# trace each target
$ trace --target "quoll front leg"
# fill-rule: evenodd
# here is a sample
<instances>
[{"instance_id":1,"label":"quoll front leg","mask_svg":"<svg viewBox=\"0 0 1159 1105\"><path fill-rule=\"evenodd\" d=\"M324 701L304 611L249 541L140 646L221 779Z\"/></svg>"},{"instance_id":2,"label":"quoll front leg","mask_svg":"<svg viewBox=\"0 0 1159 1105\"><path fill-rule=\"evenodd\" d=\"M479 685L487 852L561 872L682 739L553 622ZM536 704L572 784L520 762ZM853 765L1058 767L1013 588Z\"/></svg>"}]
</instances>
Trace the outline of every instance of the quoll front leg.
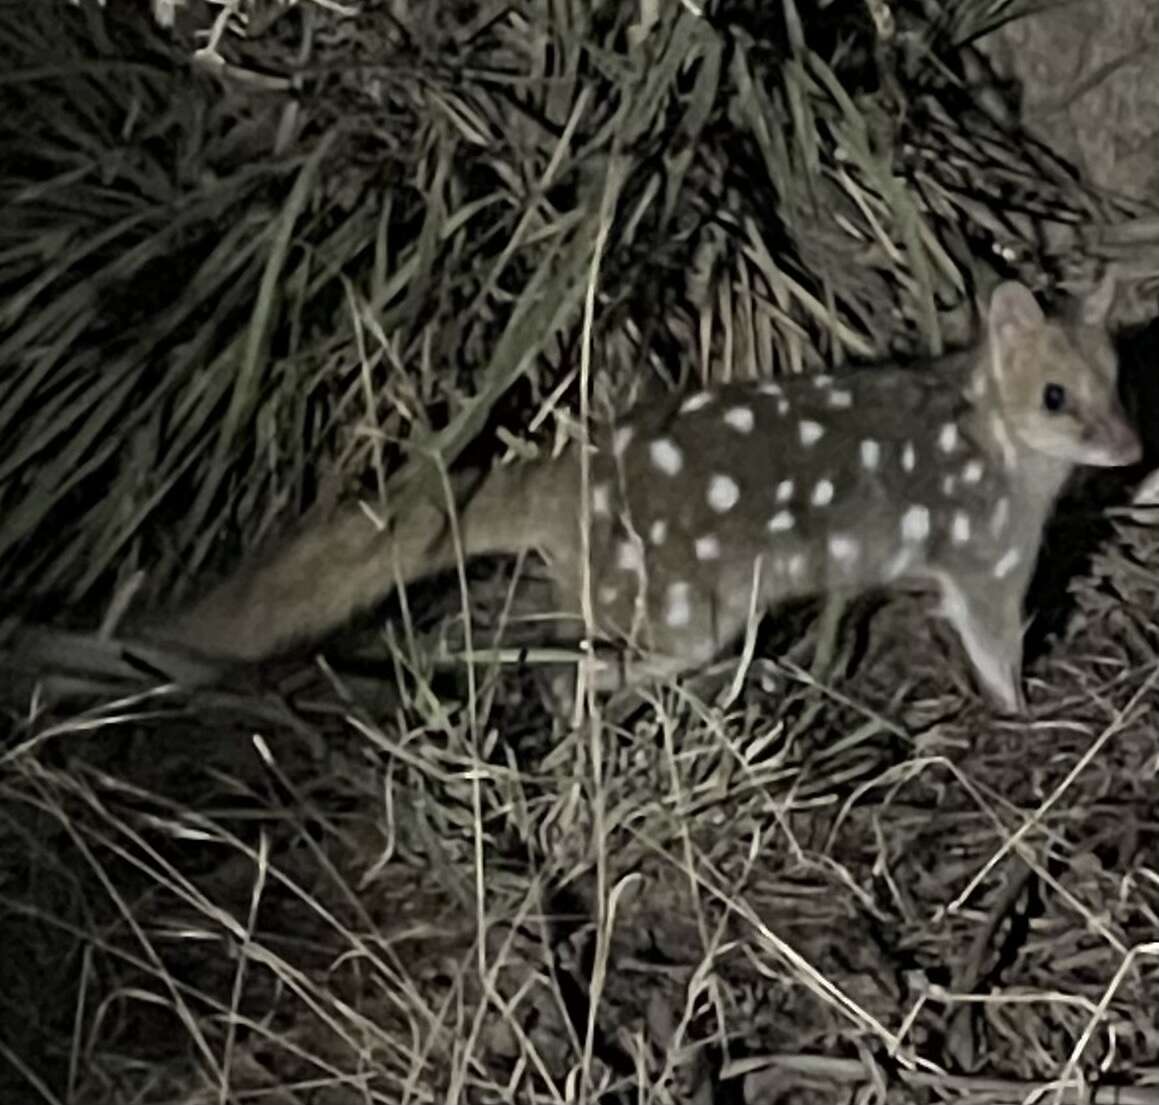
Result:
<instances>
[{"instance_id":1,"label":"quoll front leg","mask_svg":"<svg viewBox=\"0 0 1159 1105\"><path fill-rule=\"evenodd\" d=\"M1022 714L1026 708L1022 685L1022 604L1026 581L1023 572L1004 578L991 573L940 575L938 579L942 596L941 612L954 627L983 687L1007 713Z\"/></svg>"}]
</instances>

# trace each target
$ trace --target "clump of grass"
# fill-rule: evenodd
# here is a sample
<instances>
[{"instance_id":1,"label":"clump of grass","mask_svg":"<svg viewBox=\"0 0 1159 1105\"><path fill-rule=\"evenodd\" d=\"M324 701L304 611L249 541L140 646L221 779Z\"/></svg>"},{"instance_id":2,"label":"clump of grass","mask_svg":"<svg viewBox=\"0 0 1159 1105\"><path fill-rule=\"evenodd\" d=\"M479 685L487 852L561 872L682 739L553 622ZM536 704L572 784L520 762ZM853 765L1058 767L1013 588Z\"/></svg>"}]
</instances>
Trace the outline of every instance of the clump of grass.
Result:
<instances>
[{"instance_id":1,"label":"clump of grass","mask_svg":"<svg viewBox=\"0 0 1159 1105\"><path fill-rule=\"evenodd\" d=\"M1159 900L1146 852L1154 841L1152 694L1156 670L1147 578L1134 567L1146 527L1127 517L1075 598L1088 654L1072 641L1034 669L1032 724L996 724L947 673L945 641L905 648L924 628L914 604L894 603L862 634L838 634L811 670L806 645L771 662L749 640L741 662L656 693L625 716L588 701L571 719L554 707L539 651L514 675L484 662L450 691L407 608L384 644L395 678L368 686L327 665L288 667L281 682L186 695L129 671L105 640L47 634L15 656L34 690L12 704L0 773L5 956L0 1049L18 1099L95 1102L696 1101L816 1093L829 1100L1101 1094L1147 1103ZM968 88L963 50L1023 4L744 6L706 15L691 6L394 4L351 14L321 0L238 25L184 5L172 36L128 9L0 7L5 171L0 180L0 357L10 381L0 394L0 572L10 604L59 624L112 630L125 607L163 603L314 505L353 490L397 511L458 460L542 451L659 388L785 373L954 344L971 291L1000 271L1051 284L1083 270L1093 234L1133 211L1088 189ZM1108 598L1105 578L1142 605Z\"/></svg>"}]
</instances>

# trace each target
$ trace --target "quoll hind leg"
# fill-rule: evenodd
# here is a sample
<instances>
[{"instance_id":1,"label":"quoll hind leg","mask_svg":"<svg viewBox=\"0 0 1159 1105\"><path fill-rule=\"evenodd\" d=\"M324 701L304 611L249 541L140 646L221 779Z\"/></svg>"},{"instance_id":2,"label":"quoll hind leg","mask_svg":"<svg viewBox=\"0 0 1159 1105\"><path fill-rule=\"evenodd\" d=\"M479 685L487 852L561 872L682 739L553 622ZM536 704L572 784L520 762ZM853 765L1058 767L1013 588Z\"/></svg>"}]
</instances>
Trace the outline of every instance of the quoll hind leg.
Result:
<instances>
[{"instance_id":1,"label":"quoll hind leg","mask_svg":"<svg viewBox=\"0 0 1159 1105\"><path fill-rule=\"evenodd\" d=\"M938 578L942 596L942 613L955 629L983 687L1007 713L1024 714L1026 706L1022 685L1022 605L1025 582L1021 575L1000 579L989 573L944 575Z\"/></svg>"},{"instance_id":2,"label":"quoll hind leg","mask_svg":"<svg viewBox=\"0 0 1159 1105\"><path fill-rule=\"evenodd\" d=\"M604 643L597 642L596 655L600 662L593 667L593 687L597 693L608 694L657 682L665 682L709 664L725 646L740 636L746 621L749 604L738 595L735 602L721 602L715 593L700 591L681 581L664 586L660 579L648 579L649 597L646 615L637 621L634 603L620 604L611 618L595 602L597 618L595 628ZM574 602L579 609L579 595L557 584L565 605Z\"/></svg>"}]
</instances>

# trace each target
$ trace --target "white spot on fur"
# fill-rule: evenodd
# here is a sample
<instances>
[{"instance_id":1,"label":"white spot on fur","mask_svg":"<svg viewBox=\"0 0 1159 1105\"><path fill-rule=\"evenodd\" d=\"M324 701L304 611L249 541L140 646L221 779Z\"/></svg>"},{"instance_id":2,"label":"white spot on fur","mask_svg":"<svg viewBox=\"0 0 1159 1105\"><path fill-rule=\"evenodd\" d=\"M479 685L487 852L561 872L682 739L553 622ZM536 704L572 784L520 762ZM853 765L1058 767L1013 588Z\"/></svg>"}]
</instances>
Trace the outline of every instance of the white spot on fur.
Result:
<instances>
[{"instance_id":1,"label":"white spot on fur","mask_svg":"<svg viewBox=\"0 0 1159 1105\"><path fill-rule=\"evenodd\" d=\"M951 534L952 542L956 545L964 545L969 541L971 533L971 525L969 516L963 511L957 511L953 516L951 527Z\"/></svg>"},{"instance_id":2,"label":"white spot on fur","mask_svg":"<svg viewBox=\"0 0 1159 1105\"><path fill-rule=\"evenodd\" d=\"M725 423L740 433L748 434L753 430L755 422L753 412L749 407L738 406L730 409L725 413L724 418Z\"/></svg>"},{"instance_id":3,"label":"white spot on fur","mask_svg":"<svg viewBox=\"0 0 1159 1105\"><path fill-rule=\"evenodd\" d=\"M860 442L860 455L862 467L867 471L873 471L877 469L880 461L881 450L878 442L872 439L865 439Z\"/></svg>"},{"instance_id":4,"label":"white spot on fur","mask_svg":"<svg viewBox=\"0 0 1159 1105\"><path fill-rule=\"evenodd\" d=\"M811 420L802 420L799 426L799 431L800 441L803 446L808 447L814 445L824 435L824 428L818 423Z\"/></svg>"},{"instance_id":5,"label":"white spot on fur","mask_svg":"<svg viewBox=\"0 0 1159 1105\"><path fill-rule=\"evenodd\" d=\"M662 519L657 519L651 524L649 535L652 544L658 546L663 544L666 540L668 527L666 521Z\"/></svg>"},{"instance_id":6,"label":"white spot on fur","mask_svg":"<svg viewBox=\"0 0 1159 1105\"><path fill-rule=\"evenodd\" d=\"M815 486L811 498L811 502L816 506L825 506L832 502L834 495L834 485L829 479L822 479Z\"/></svg>"},{"instance_id":7,"label":"white spot on fur","mask_svg":"<svg viewBox=\"0 0 1159 1105\"><path fill-rule=\"evenodd\" d=\"M615 602L619 595L619 589L606 583L599 588L598 596L601 603L605 605L609 605Z\"/></svg>"},{"instance_id":8,"label":"white spot on fur","mask_svg":"<svg viewBox=\"0 0 1159 1105\"><path fill-rule=\"evenodd\" d=\"M901 536L905 542L919 542L924 540L928 537L930 530L930 514L928 508L921 505L911 505L902 515L900 525Z\"/></svg>"},{"instance_id":9,"label":"white spot on fur","mask_svg":"<svg viewBox=\"0 0 1159 1105\"><path fill-rule=\"evenodd\" d=\"M952 453L957 446L958 440L958 428L956 424L952 422L947 422L941 428L938 439L938 445L941 451L947 454Z\"/></svg>"},{"instance_id":10,"label":"white spot on fur","mask_svg":"<svg viewBox=\"0 0 1159 1105\"><path fill-rule=\"evenodd\" d=\"M697 539L694 545L696 558L702 561L715 560L719 558L721 549L719 540L714 536L709 535Z\"/></svg>"},{"instance_id":11,"label":"white spot on fur","mask_svg":"<svg viewBox=\"0 0 1159 1105\"><path fill-rule=\"evenodd\" d=\"M610 513L610 491L607 484L597 484L592 489L592 511L595 515L606 516Z\"/></svg>"},{"instance_id":12,"label":"white spot on fur","mask_svg":"<svg viewBox=\"0 0 1159 1105\"><path fill-rule=\"evenodd\" d=\"M790 404L788 399L782 398L778 401L777 408L778 414L782 416L787 415L790 409Z\"/></svg>"},{"instance_id":13,"label":"white spot on fur","mask_svg":"<svg viewBox=\"0 0 1159 1105\"><path fill-rule=\"evenodd\" d=\"M630 426L624 426L617 429L613 436L613 451L616 457L620 457L628 447L634 435L634 428Z\"/></svg>"},{"instance_id":14,"label":"white spot on fur","mask_svg":"<svg viewBox=\"0 0 1159 1105\"><path fill-rule=\"evenodd\" d=\"M768 530L773 533L786 532L790 530L794 527L795 521L793 514L787 510L782 510L773 516L768 523Z\"/></svg>"},{"instance_id":15,"label":"white spot on fur","mask_svg":"<svg viewBox=\"0 0 1159 1105\"><path fill-rule=\"evenodd\" d=\"M701 409L707 405L712 401L712 394L706 391L702 391L694 394L685 399L680 408L680 413L691 413Z\"/></svg>"},{"instance_id":16,"label":"white spot on fur","mask_svg":"<svg viewBox=\"0 0 1159 1105\"><path fill-rule=\"evenodd\" d=\"M916 463L916 452L912 442L906 442L903 448L901 458L901 465L904 471L908 473L913 471Z\"/></svg>"},{"instance_id":17,"label":"white spot on fur","mask_svg":"<svg viewBox=\"0 0 1159 1105\"><path fill-rule=\"evenodd\" d=\"M831 387L834 378L828 374L818 374L812 377L814 386L819 389Z\"/></svg>"},{"instance_id":18,"label":"white spot on fur","mask_svg":"<svg viewBox=\"0 0 1159 1105\"><path fill-rule=\"evenodd\" d=\"M858 555L859 545L855 539L847 535L835 534L830 537L828 543L830 555L836 560L845 563L851 561Z\"/></svg>"},{"instance_id":19,"label":"white spot on fur","mask_svg":"<svg viewBox=\"0 0 1159 1105\"><path fill-rule=\"evenodd\" d=\"M736 482L729 476L717 474L712 476L709 485L707 500L710 507L714 510L721 513L731 510L740 498L740 489Z\"/></svg>"},{"instance_id":20,"label":"white spot on fur","mask_svg":"<svg viewBox=\"0 0 1159 1105\"><path fill-rule=\"evenodd\" d=\"M763 395L777 397L783 395L783 391L779 384L769 382L761 384L758 388L758 392Z\"/></svg>"},{"instance_id":21,"label":"white spot on fur","mask_svg":"<svg viewBox=\"0 0 1159 1105\"><path fill-rule=\"evenodd\" d=\"M948 497L952 496L956 493L957 478L952 475L947 475L943 477L941 486L943 494Z\"/></svg>"},{"instance_id":22,"label":"white spot on fur","mask_svg":"<svg viewBox=\"0 0 1159 1105\"><path fill-rule=\"evenodd\" d=\"M981 480L984 470L982 462L976 458L967 462L962 469L962 480L968 484L977 484Z\"/></svg>"},{"instance_id":23,"label":"white spot on fur","mask_svg":"<svg viewBox=\"0 0 1159 1105\"><path fill-rule=\"evenodd\" d=\"M799 579L804 572L806 560L803 553L797 552L789 558L787 566L789 577L795 579Z\"/></svg>"},{"instance_id":24,"label":"white spot on fur","mask_svg":"<svg viewBox=\"0 0 1159 1105\"><path fill-rule=\"evenodd\" d=\"M667 588L667 602L665 616L666 624L670 627L675 628L684 627L690 624L691 618L690 585L686 582L674 582Z\"/></svg>"},{"instance_id":25,"label":"white spot on fur","mask_svg":"<svg viewBox=\"0 0 1159 1105\"><path fill-rule=\"evenodd\" d=\"M617 548L617 567L624 571L639 572L643 565L640 549L634 541L622 541Z\"/></svg>"},{"instance_id":26,"label":"white spot on fur","mask_svg":"<svg viewBox=\"0 0 1159 1105\"><path fill-rule=\"evenodd\" d=\"M993 575L998 579L1005 578L1018 565L1021 560L1021 552L1016 548L1012 547L1005 552L995 565Z\"/></svg>"},{"instance_id":27,"label":"white spot on fur","mask_svg":"<svg viewBox=\"0 0 1159 1105\"><path fill-rule=\"evenodd\" d=\"M832 389L828 396L828 405L834 409L848 409L852 406L853 398L850 391L843 389Z\"/></svg>"},{"instance_id":28,"label":"white spot on fur","mask_svg":"<svg viewBox=\"0 0 1159 1105\"><path fill-rule=\"evenodd\" d=\"M775 501L779 504L784 504L791 500L794 490L795 485L793 479L786 479L779 482L775 491Z\"/></svg>"},{"instance_id":29,"label":"white spot on fur","mask_svg":"<svg viewBox=\"0 0 1159 1105\"><path fill-rule=\"evenodd\" d=\"M680 472L683 466L683 455L677 446L669 439L663 438L652 442L649 447L649 453L653 465L665 475L674 476Z\"/></svg>"}]
</instances>

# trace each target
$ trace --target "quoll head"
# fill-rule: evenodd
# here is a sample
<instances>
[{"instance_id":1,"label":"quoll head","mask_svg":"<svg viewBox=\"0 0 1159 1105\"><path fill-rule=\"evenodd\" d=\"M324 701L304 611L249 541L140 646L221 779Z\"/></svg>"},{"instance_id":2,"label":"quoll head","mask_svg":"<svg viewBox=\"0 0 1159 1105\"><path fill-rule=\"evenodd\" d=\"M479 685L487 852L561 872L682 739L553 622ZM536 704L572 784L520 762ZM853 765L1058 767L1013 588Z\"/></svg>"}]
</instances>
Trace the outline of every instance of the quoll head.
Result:
<instances>
[{"instance_id":1,"label":"quoll head","mask_svg":"<svg viewBox=\"0 0 1159 1105\"><path fill-rule=\"evenodd\" d=\"M1105 324L1115 287L1109 278L1066 314L1048 320L1029 288L1017 282L1001 283L992 294L988 315L991 381L997 389L1006 426L1023 447L1072 463L1104 467L1133 464L1143 455L1140 440L1123 410L1117 391L1117 358Z\"/></svg>"}]
</instances>

